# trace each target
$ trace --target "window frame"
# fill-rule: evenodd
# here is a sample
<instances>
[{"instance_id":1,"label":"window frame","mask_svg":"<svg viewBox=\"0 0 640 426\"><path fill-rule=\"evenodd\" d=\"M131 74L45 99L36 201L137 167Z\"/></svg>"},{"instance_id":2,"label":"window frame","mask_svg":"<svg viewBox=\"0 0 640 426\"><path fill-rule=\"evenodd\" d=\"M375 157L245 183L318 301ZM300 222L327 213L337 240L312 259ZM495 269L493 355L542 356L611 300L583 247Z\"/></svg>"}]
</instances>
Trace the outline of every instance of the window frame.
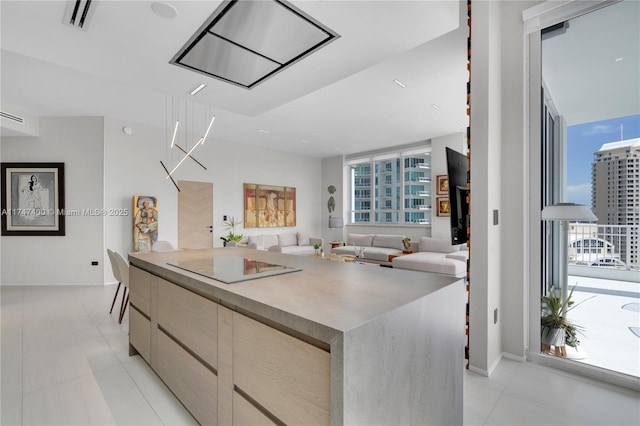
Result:
<instances>
[{"instance_id":1,"label":"window frame","mask_svg":"<svg viewBox=\"0 0 640 426\"><path fill-rule=\"evenodd\" d=\"M348 179L347 189L348 194L347 225L381 226L430 226L432 222L432 203L433 197L431 167L431 147L430 143L412 146L408 149L398 149L370 154L358 154L348 157L345 162ZM407 172L411 173L415 167L405 167L405 161L409 158L424 158L424 175L425 181L418 183L425 186L426 195L406 194L407 178ZM355 169L359 167L366 168L368 164L369 174L369 184L366 188L356 182L366 181L365 176L356 175ZM422 219L408 220L406 218L420 213L424 215ZM411 201L418 196L425 199L425 203L416 203ZM389 173L395 174L398 178L395 184ZM369 190L369 196L366 200L361 196ZM388 163L397 161L397 169ZM366 204L368 208L356 208L360 205ZM378 171L375 170L377 163L381 163ZM389 188L389 185L396 185L394 195L394 188ZM393 221L393 216L397 216L397 221ZM390 197L396 200L384 200ZM428 207L420 208L421 204ZM390 201L392 206L387 208ZM397 207L392 204L397 203Z\"/></svg>"}]
</instances>

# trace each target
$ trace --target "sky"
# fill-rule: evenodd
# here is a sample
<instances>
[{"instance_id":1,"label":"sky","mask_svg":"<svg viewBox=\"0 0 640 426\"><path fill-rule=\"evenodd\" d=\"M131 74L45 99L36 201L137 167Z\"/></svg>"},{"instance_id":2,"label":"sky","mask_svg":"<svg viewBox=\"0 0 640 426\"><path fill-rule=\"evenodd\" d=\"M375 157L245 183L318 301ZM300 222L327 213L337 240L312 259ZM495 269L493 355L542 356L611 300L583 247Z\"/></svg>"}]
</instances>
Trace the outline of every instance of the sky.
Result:
<instances>
[{"instance_id":1,"label":"sky","mask_svg":"<svg viewBox=\"0 0 640 426\"><path fill-rule=\"evenodd\" d=\"M575 125L567 127L567 185L567 202L571 202L591 206L591 165L593 161L594 154L606 143L637 138L640 138L640 114L629 116Z\"/></svg>"}]
</instances>

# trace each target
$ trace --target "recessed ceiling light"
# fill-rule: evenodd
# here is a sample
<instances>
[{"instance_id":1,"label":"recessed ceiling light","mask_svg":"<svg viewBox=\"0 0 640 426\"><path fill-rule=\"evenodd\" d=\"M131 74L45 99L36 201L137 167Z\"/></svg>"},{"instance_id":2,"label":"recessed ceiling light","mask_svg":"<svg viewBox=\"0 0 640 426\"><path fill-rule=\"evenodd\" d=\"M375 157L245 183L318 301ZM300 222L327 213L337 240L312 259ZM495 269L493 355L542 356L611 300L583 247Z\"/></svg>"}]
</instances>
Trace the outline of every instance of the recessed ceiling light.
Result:
<instances>
[{"instance_id":1,"label":"recessed ceiling light","mask_svg":"<svg viewBox=\"0 0 640 426\"><path fill-rule=\"evenodd\" d=\"M122 128L123 133L130 136L131 135L133 134L133 131L131 127L126 126Z\"/></svg>"},{"instance_id":2,"label":"recessed ceiling light","mask_svg":"<svg viewBox=\"0 0 640 426\"><path fill-rule=\"evenodd\" d=\"M151 6L152 11L158 16L167 19L173 19L177 17L178 13L177 9L169 3L161 2L154 2Z\"/></svg>"},{"instance_id":3,"label":"recessed ceiling light","mask_svg":"<svg viewBox=\"0 0 640 426\"><path fill-rule=\"evenodd\" d=\"M194 95L196 94L205 88L207 85L203 83L202 83L190 90L189 93L190 95Z\"/></svg>"},{"instance_id":4,"label":"recessed ceiling light","mask_svg":"<svg viewBox=\"0 0 640 426\"><path fill-rule=\"evenodd\" d=\"M265 134L269 134L270 132L270 131L263 129L258 129L258 132Z\"/></svg>"},{"instance_id":5,"label":"recessed ceiling light","mask_svg":"<svg viewBox=\"0 0 640 426\"><path fill-rule=\"evenodd\" d=\"M431 107L435 110L440 111L441 109L441 107L436 104L431 104Z\"/></svg>"},{"instance_id":6,"label":"recessed ceiling light","mask_svg":"<svg viewBox=\"0 0 640 426\"><path fill-rule=\"evenodd\" d=\"M396 79L394 79L393 82L399 86L403 88L406 88L406 85L400 81Z\"/></svg>"},{"instance_id":7,"label":"recessed ceiling light","mask_svg":"<svg viewBox=\"0 0 640 426\"><path fill-rule=\"evenodd\" d=\"M615 60L616 62L620 62L624 60L624 58L622 57L617 58Z\"/></svg>"}]
</instances>

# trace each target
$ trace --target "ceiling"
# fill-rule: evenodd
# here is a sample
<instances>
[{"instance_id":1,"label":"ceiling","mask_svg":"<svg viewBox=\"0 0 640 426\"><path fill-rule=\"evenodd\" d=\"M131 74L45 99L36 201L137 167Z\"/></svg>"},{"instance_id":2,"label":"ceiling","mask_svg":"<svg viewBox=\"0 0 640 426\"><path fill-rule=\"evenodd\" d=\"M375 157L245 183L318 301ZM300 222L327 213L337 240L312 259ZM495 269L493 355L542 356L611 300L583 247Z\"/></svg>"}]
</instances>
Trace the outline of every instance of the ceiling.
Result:
<instances>
[{"instance_id":1,"label":"ceiling","mask_svg":"<svg viewBox=\"0 0 640 426\"><path fill-rule=\"evenodd\" d=\"M640 2L636 0L625 0L569 20L564 30L556 31L543 38L542 47L542 71L543 79L557 109L563 115L567 125L575 125L608 119L640 114Z\"/></svg>"},{"instance_id":2,"label":"ceiling","mask_svg":"<svg viewBox=\"0 0 640 426\"><path fill-rule=\"evenodd\" d=\"M135 131L136 124L158 126L172 131L167 107L178 99L207 105L216 117L211 136L215 140L234 141L321 158L416 142L439 136L464 132L466 127L466 15L457 1L289 1L297 8L339 35L337 39L249 90L170 64L170 60L220 5L220 1L168 1L178 13L172 20L155 14L150 1L96 1L85 31L62 23L68 1L1 1L1 6L1 98L3 111L10 112L12 107L38 117L59 116L103 116L123 120ZM201 82L208 85L194 97L187 93ZM395 78L405 84L405 89L394 82ZM12 134L3 128L3 136Z\"/></svg>"},{"instance_id":3,"label":"ceiling","mask_svg":"<svg viewBox=\"0 0 640 426\"><path fill-rule=\"evenodd\" d=\"M178 13L173 20L154 14L151 1L93 0L94 8L85 31L62 24L69 1L0 1L0 5L1 33L1 104L3 112L21 111L37 117L58 116L103 116L123 120L135 131L136 124L156 126L172 131L171 105L189 102L207 105L216 120L211 136L215 140L238 142L321 158L422 141L434 137L464 132L467 122L465 101L467 28L465 11L456 1L342 0L290 1L293 6L336 33L341 37L249 90L168 63L220 5L221 1L168 0ZM626 0L572 20L561 36L547 37L543 43L543 77L556 106L569 125L640 113L640 1ZM201 82L208 86L195 96L186 94ZM9 129L2 128L2 136L17 135ZM394 83L395 78L406 85L405 89Z\"/></svg>"}]
</instances>

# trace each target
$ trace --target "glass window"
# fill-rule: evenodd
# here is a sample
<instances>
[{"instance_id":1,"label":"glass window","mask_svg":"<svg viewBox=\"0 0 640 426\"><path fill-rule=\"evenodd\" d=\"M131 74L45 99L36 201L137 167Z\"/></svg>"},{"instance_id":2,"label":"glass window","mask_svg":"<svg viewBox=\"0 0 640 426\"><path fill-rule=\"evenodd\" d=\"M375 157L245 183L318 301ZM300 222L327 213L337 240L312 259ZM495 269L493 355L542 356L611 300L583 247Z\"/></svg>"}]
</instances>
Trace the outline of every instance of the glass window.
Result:
<instances>
[{"instance_id":1,"label":"glass window","mask_svg":"<svg viewBox=\"0 0 640 426\"><path fill-rule=\"evenodd\" d=\"M350 181L350 218L352 223L409 224L429 224L431 220L431 162L430 149L425 146L424 153L407 155L397 152L381 154L386 159L378 160L374 157L354 163L349 165Z\"/></svg>"}]
</instances>

